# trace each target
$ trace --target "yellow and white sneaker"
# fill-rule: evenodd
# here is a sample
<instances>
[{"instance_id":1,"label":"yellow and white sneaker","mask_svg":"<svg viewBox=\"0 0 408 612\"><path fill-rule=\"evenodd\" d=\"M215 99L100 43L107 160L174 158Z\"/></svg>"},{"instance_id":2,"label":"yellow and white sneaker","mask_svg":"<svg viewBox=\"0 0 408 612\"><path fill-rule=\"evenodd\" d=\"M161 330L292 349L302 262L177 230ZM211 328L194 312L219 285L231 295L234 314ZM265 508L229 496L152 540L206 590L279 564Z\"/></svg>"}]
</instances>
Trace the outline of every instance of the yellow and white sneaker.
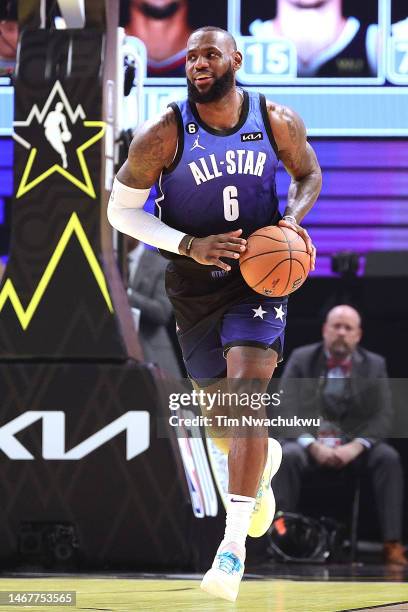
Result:
<instances>
[{"instance_id":1,"label":"yellow and white sneaker","mask_svg":"<svg viewBox=\"0 0 408 612\"><path fill-rule=\"evenodd\" d=\"M278 441L272 438L268 438L268 452L267 459L256 497L254 510L252 514L248 535L252 537L260 537L266 533L272 522L275 514L276 506L275 500L271 485L271 479L277 472L280 466L282 459L282 448Z\"/></svg>"},{"instance_id":2,"label":"yellow and white sneaker","mask_svg":"<svg viewBox=\"0 0 408 612\"><path fill-rule=\"evenodd\" d=\"M242 559L242 553L235 544L232 542L222 547L222 551L218 550L211 568L205 574L200 585L202 590L214 596L233 602L235 602L237 598L242 577L244 572L244 562Z\"/></svg>"}]
</instances>

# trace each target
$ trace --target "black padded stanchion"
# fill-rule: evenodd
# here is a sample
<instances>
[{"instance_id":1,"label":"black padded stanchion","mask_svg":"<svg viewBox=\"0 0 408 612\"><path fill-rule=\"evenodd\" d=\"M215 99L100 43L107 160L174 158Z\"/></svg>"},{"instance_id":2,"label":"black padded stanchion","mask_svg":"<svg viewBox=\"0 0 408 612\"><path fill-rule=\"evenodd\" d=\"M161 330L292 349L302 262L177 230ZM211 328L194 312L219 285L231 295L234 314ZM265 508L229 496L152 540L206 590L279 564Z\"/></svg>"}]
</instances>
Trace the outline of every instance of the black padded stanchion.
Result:
<instances>
[{"instance_id":1,"label":"black padded stanchion","mask_svg":"<svg viewBox=\"0 0 408 612\"><path fill-rule=\"evenodd\" d=\"M65 30L30 29L26 24L21 33L15 81L15 195L12 208L12 229L11 252L0 292L0 354L8 358L55 358L120 359L142 357L123 286L112 253L111 232L106 219L106 204L110 183L106 170L113 175L113 129L115 84L111 77L112 61L104 66L105 55L116 55L116 20L106 29L99 27ZM100 13L104 15L104 3L99 1Z\"/></svg>"}]
</instances>

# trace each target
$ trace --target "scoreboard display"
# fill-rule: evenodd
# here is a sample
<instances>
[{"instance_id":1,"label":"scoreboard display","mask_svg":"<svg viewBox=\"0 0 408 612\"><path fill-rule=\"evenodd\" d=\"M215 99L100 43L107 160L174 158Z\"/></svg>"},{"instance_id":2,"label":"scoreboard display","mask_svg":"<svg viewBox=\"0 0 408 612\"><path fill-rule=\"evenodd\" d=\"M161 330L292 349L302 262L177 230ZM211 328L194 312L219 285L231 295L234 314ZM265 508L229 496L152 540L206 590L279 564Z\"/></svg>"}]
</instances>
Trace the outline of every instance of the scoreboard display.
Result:
<instances>
[{"instance_id":1,"label":"scoreboard display","mask_svg":"<svg viewBox=\"0 0 408 612\"><path fill-rule=\"evenodd\" d=\"M121 23L126 33L126 48L134 50L142 60L139 76L144 85L143 110L136 100L136 89L125 99L121 122L123 128L134 128L137 122L161 112L170 101L184 97L186 92L184 66L185 50L188 37L195 28L205 25L214 25L230 30L243 54L243 65L237 76L240 84L247 89L260 91L270 99L292 108L300 114L308 127L308 136L361 137L402 137L408 134L408 4L402 0L370 0L362 2L351 0L220 0L204 3L193 0L121 0ZM0 135L9 134L12 87L7 87L9 79L0 77L0 83L6 86L0 88ZM0 74L6 59L1 57L0 46ZM140 110L135 118L135 104Z\"/></svg>"},{"instance_id":2,"label":"scoreboard display","mask_svg":"<svg viewBox=\"0 0 408 612\"><path fill-rule=\"evenodd\" d=\"M237 76L239 83L245 88L262 92L270 99L289 106L299 112L304 119L310 136L407 136L408 130L408 5L400 0L372 0L358 3L345 0L218 0L217 3L201 3L201 11L196 2L171 2L167 6L186 5L189 31L202 25L217 25L229 30L236 38L238 47L243 52L243 65ZM178 54L169 49L169 57L165 57L165 40L161 46L146 39L147 74L145 82L145 118L159 113L170 101L185 96L185 77L183 71L183 52ZM132 20L130 14L132 2L127 8L126 32L141 37L136 15Z\"/></svg>"}]
</instances>

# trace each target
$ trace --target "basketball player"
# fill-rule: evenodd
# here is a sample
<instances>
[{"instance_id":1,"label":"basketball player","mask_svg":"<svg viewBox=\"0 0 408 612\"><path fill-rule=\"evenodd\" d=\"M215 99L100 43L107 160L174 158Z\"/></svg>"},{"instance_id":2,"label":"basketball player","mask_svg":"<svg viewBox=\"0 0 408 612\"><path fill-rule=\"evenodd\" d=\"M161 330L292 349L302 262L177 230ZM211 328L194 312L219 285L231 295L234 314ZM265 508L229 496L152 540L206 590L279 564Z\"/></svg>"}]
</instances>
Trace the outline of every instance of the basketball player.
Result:
<instances>
[{"instance_id":1,"label":"basketball player","mask_svg":"<svg viewBox=\"0 0 408 612\"><path fill-rule=\"evenodd\" d=\"M299 116L288 108L268 101L261 95L242 90L236 86L235 75L243 60L231 34L216 27L203 27L189 37L186 61L188 99L170 105L160 118L145 123L136 131L127 160L116 176L108 209L109 220L115 228L163 250L171 260L166 273L166 290L175 310L179 339L189 377L202 387L215 379L260 381L257 389L266 387L282 354L286 316L287 298L271 298L254 293L245 283L239 271L238 258L246 249L246 238L258 228L278 223L295 230L305 241L314 269L315 249L306 231L298 224L315 202L321 187L321 172L313 150L306 140L305 126ZM262 431L260 436L232 437L229 444L229 490L225 533L212 567L204 577L201 588L218 596L235 602L244 568L246 534L261 535L269 528L274 513L274 500L270 486L271 475L279 466L282 451L272 453L273 445L268 445L267 431ZM292 178L283 219L279 215L274 174L280 158ZM157 182L161 194L157 201L157 218L142 210L152 185Z\"/></svg>"},{"instance_id":2,"label":"basketball player","mask_svg":"<svg viewBox=\"0 0 408 612\"><path fill-rule=\"evenodd\" d=\"M362 77L377 76L377 25L364 26L355 16L344 17L342 11L343 0L277 0L276 15L274 19L263 22L258 18L249 27L250 33L254 36L265 38L276 37L286 38L294 42L297 50L297 75L301 77Z\"/></svg>"}]
</instances>

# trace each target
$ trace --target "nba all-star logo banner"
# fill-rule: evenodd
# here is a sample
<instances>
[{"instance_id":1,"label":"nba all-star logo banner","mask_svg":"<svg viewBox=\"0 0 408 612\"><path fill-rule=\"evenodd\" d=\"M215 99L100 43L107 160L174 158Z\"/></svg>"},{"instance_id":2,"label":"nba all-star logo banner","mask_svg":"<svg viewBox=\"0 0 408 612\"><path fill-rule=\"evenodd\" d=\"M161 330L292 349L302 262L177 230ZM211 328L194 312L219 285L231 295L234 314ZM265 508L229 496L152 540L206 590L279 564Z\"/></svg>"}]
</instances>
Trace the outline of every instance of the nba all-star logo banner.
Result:
<instances>
[{"instance_id":1,"label":"nba all-star logo banner","mask_svg":"<svg viewBox=\"0 0 408 612\"><path fill-rule=\"evenodd\" d=\"M27 150L27 162L16 192L16 199L21 197L54 174L57 173L92 198L96 198L95 189L90 176L85 152L104 136L105 126L103 121L87 119L81 103L73 109L60 82L56 81L41 111L35 103L25 120L14 121L14 138L16 142Z\"/></svg>"},{"instance_id":2,"label":"nba all-star logo banner","mask_svg":"<svg viewBox=\"0 0 408 612\"><path fill-rule=\"evenodd\" d=\"M101 173L105 126L102 116L102 59L104 55L104 36L102 31L32 31L24 30L20 38L19 62L16 68L14 129L15 133L14 196L12 207L12 238L10 255L0 292L0 355L9 357L86 358L123 358L123 342L119 331L109 287L104 271L100 236L101 213Z\"/></svg>"}]
</instances>

